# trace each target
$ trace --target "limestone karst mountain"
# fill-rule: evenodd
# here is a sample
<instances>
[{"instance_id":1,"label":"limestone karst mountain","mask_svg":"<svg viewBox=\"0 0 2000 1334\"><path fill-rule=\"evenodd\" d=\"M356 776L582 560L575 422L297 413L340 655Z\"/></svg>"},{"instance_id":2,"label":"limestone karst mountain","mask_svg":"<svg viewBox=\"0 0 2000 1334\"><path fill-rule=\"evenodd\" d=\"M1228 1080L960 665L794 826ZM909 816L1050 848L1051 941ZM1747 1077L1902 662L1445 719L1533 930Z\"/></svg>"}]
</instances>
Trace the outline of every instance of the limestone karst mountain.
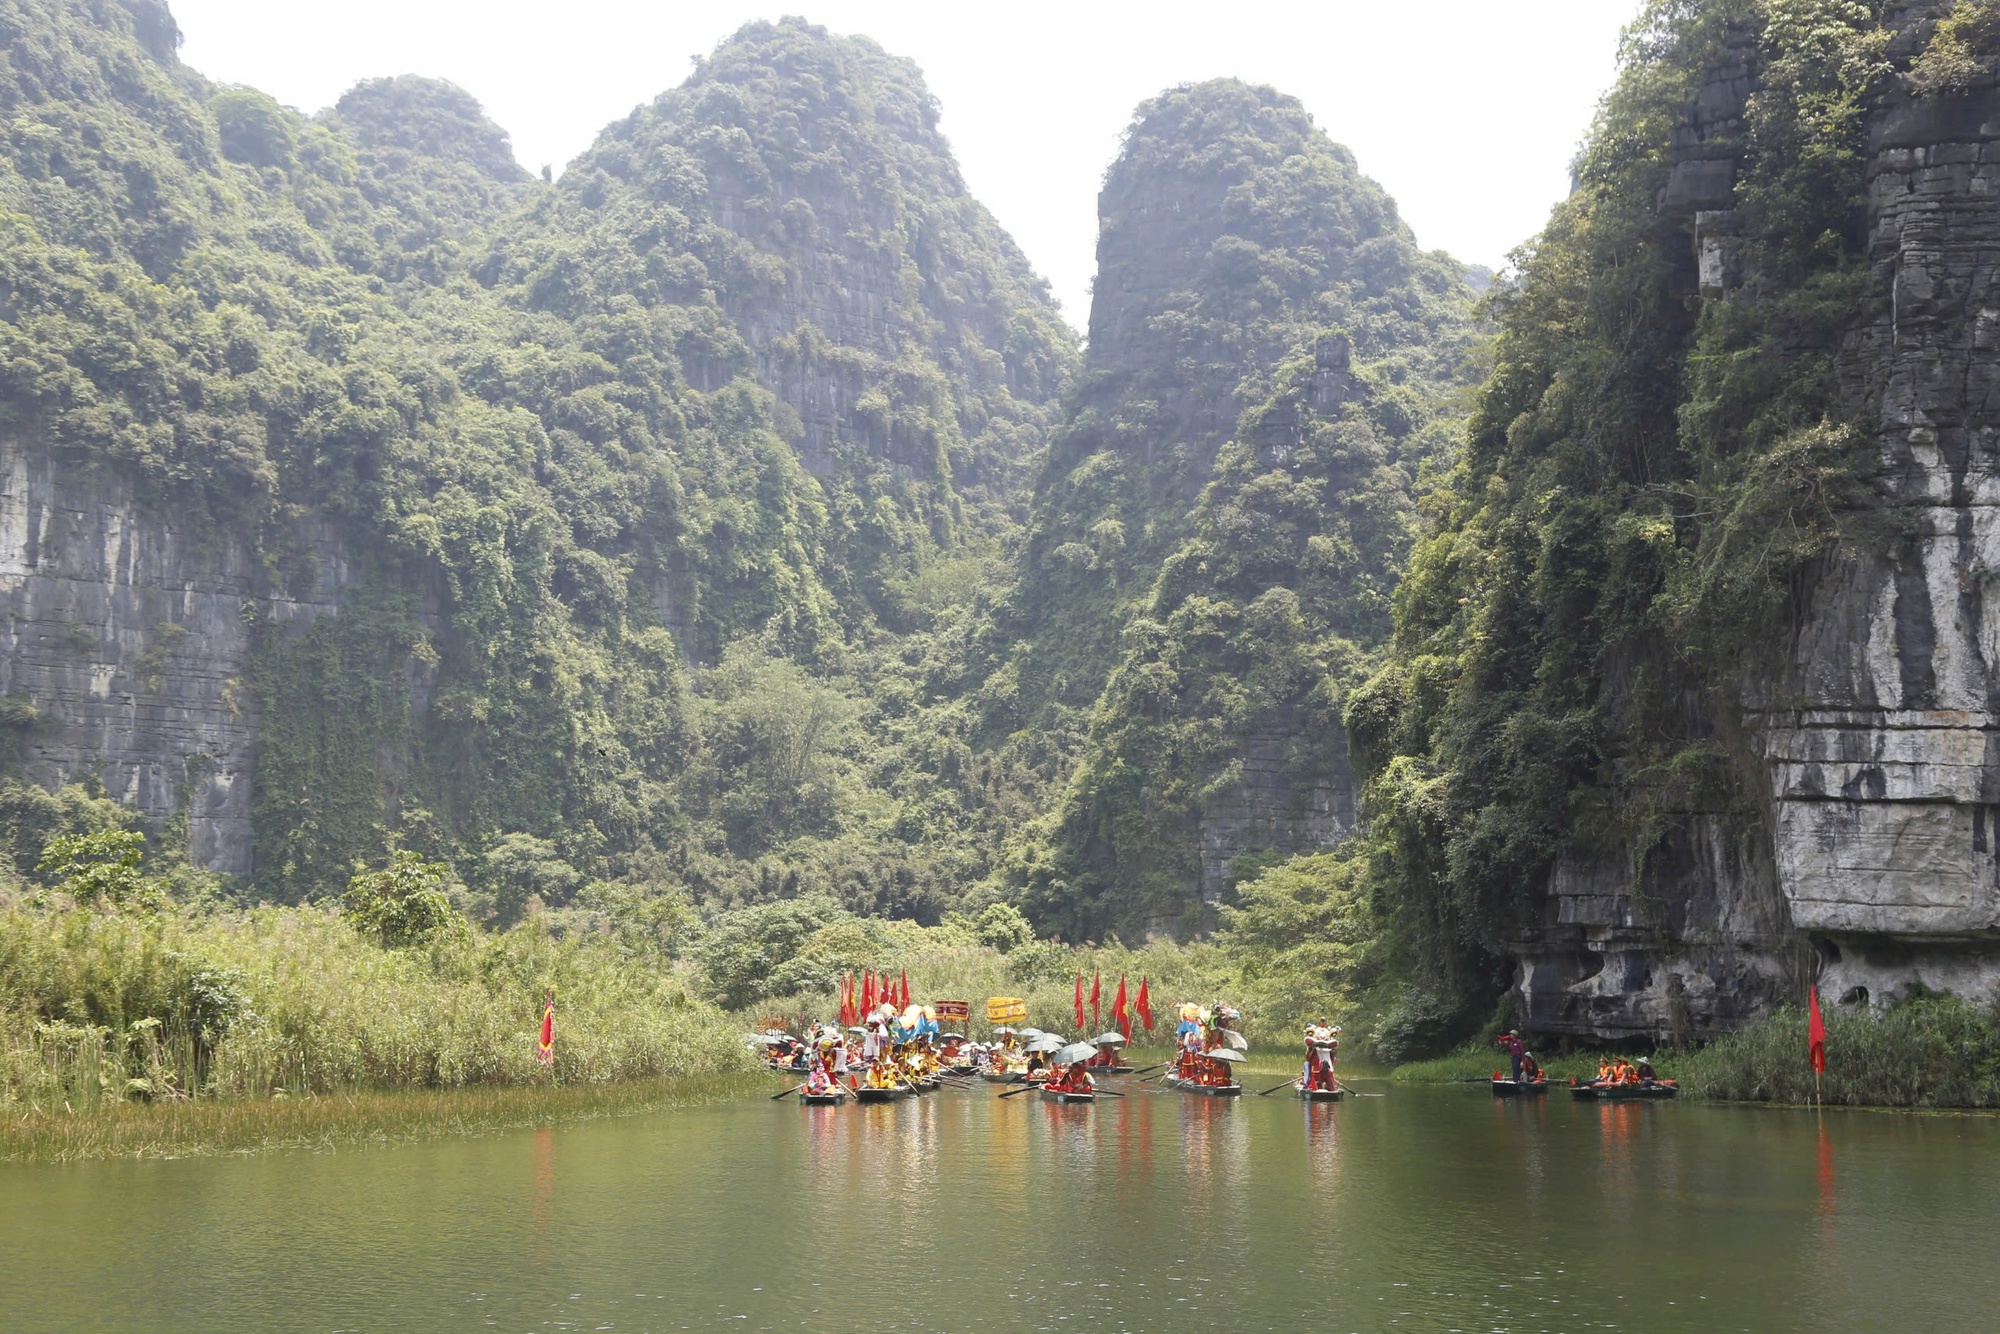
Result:
<instances>
[{"instance_id":1,"label":"limestone karst mountain","mask_svg":"<svg viewBox=\"0 0 2000 1334\"><path fill-rule=\"evenodd\" d=\"M960 180L913 66L797 21L745 28L680 88L610 130L555 188L530 181L470 96L411 77L363 84L315 120L181 66L164 7L12 0L0 100L23 131L0 148L0 196L8 210L5 445L10 728L28 776L44 786L85 778L186 840L191 859L282 899L329 891L394 836L477 869L494 838L530 839L549 887L830 872L748 867L771 846L839 830L855 863L932 785L933 757L877 753L890 772L857 772L854 694L910 673L876 639L934 614L929 584L978 575L1044 436L1075 350L1044 286ZM750 680L805 692L810 738L753 707ZM848 887L866 903L872 878L922 894L942 876L887 857ZM865 821L834 813L836 779L879 792ZM737 659L696 697L687 682L735 644ZM798 663L851 680L844 691L815 684Z\"/></svg>"},{"instance_id":2,"label":"limestone karst mountain","mask_svg":"<svg viewBox=\"0 0 2000 1334\"><path fill-rule=\"evenodd\" d=\"M1996 65L2000 28L1988 5L1942 3L1737 5L1710 3L1653 10L1578 168L1578 180L1501 305L1497 365L1475 411L1464 460L1404 575L1393 659L1348 707L1351 738L1367 762L1378 890L1432 975L1488 1002L1504 988L1534 1029L1607 1038L1687 1038L1731 1027L1818 982L1829 1002L1889 1001L1922 986L1987 996L2000 969L2000 857L1994 831L1993 451L2000 432L1990 331L1996 299Z\"/></svg>"},{"instance_id":3,"label":"limestone karst mountain","mask_svg":"<svg viewBox=\"0 0 2000 1334\"><path fill-rule=\"evenodd\" d=\"M547 184L526 174L469 92L414 76L368 81L314 117L186 68L161 0L0 0L0 760L0 835L21 878L52 832L138 817L155 849L242 899L324 897L398 845L450 864L473 916L502 925L539 905L578 925L651 931L676 913L793 898L921 920L1006 897L1069 938L1224 929L1276 1006L1325 997L1442 1041L1506 1003L1534 1029L1611 1039L1695 1037L1745 1022L1817 977L1834 1003L1991 988L2000 972L2000 758L1994 754L1993 321L1999 22L1987 0L1677 0L1648 7L1562 203L1480 310L1481 275L1419 247L1390 200L1290 97L1226 79L1169 90L1141 106L1106 181L1087 351L998 223L965 189L918 70L872 43L793 20L749 25Z\"/></svg>"},{"instance_id":4,"label":"limestone karst mountain","mask_svg":"<svg viewBox=\"0 0 2000 1334\"><path fill-rule=\"evenodd\" d=\"M1140 107L1100 197L1099 266L1084 370L1038 486L1018 587L1002 621L1022 646L1013 664L1022 712L1095 704L1080 762L1058 807L1016 856L1023 893L1045 921L1075 933L1210 925L1238 857L1273 858L1334 844L1354 826L1353 778L1339 717L1344 692L1390 634L1392 590L1414 532L1414 489L1422 462L1449 450L1461 395L1478 364L1469 274L1450 257L1422 252L1386 195L1291 97L1227 79L1171 91Z\"/></svg>"}]
</instances>

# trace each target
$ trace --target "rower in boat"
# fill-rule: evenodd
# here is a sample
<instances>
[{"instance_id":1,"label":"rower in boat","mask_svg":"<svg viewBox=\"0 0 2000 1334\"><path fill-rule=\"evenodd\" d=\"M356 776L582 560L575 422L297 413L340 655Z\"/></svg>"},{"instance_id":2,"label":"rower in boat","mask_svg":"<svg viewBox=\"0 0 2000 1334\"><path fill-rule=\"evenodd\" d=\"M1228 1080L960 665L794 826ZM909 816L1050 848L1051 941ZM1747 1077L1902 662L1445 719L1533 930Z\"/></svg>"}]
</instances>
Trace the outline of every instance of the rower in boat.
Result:
<instances>
[{"instance_id":1,"label":"rower in boat","mask_svg":"<svg viewBox=\"0 0 2000 1334\"><path fill-rule=\"evenodd\" d=\"M1524 1064L1527 1053L1527 1047L1518 1030L1511 1030L1496 1039L1496 1044L1508 1057L1511 1063L1513 1080L1518 1084L1524 1082Z\"/></svg>"},{"instance_id":2,"label":"rower in boat","mask_svg":"<svg viewBox=\"0 0 2000 1334\"><path fill-rule=\"evenodd\" d=\"M1327 1025L1322 1021L1306 1027L1304 1036L1306 1047L1301 1089L1306 1094L1321 1092L1337 1092L1339 1087L1334 1068L1337 1056L1339 1027Z\"/></svg>"},{"instance_id":3,"label":"rower in boat","mask_svg":"<svg viewBox=\"0 0 2000 1334\"><path fill-rule=\"evenodd\" d=\"M1047 1077L1042 1084L1042 1097L1046 1100L1070 1103L1093 1102L1095 1097L1095 1085L1087 1067L1088 1058L1078 1048L1087 1044L1074 1044L1057 1055L1072 1057L1071 1061L1052 1063Z\"/></svg>"},{"instance_id":4,"label":"rower in boat","mask_svg":"<svg viewBox=\"0 0 2000 1334\"><path fill-rule=\"evenodd\" d=\"M1094 1074L1129 1073L1132 1067L1122 1061L1122 1049L1128 1039L1120 1032L1107 1032L1092 1040L1095 1051L1086 1064Z\"/></svg>"},{"instance_id":5,"label":"rower in boat","mask_svg":"<svg viewBox=\"0 0 2000 1334\"><path fill-rule=\"evenodd\" d=\"M1172 1086L1213 1096L1227 1096L1241 1093L1231 1066L1242 1060L1241 1045L1246 1045L1239 1032L1230 1040L1230 1031L1221 1020L1236 1013L1219 1004L1206 1010L1194 1005L1182 1005L1181 1048L1168 1081Z\"/></svg>"}]
</instances>

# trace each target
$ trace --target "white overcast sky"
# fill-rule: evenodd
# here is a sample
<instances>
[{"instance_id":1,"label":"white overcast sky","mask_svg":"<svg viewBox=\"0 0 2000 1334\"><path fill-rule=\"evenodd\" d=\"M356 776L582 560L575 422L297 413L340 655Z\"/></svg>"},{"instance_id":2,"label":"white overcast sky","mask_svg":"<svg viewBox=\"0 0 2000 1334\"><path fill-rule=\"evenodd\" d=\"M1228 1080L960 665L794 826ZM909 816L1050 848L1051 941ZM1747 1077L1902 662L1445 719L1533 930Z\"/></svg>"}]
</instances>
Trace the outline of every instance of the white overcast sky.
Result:
<instances>
[{"instance_id":1,"label":"white overcast sky","mask_svg":"<svg viewBox=\"0 0 2000 1334\"><path fill-rule=\"evenodd\" d=\"M599 128L686 77L692 55L707 52L746 21L797 13L839 32L864 34L921 65L971 189L993 211L1053 286L1073 324L1085 323L1094 260L1096 191L1136 103L1174 84L1228 75L1271 84L1302 99L1318 123L1392 193L1423 245L1498 268L1512 248L1532 236L1568 186L1568 164L1614 71L1619 31L1637 12L1640 0L1307 0L1303 3L1136 0L562 0L171 0L185 37L182 59L214 79L253 85L308 113L328 105L360 78L410 73L446 78L472 92L507 132L524 167L561 166L589 146Z\"/></svg>"}]
</instances>

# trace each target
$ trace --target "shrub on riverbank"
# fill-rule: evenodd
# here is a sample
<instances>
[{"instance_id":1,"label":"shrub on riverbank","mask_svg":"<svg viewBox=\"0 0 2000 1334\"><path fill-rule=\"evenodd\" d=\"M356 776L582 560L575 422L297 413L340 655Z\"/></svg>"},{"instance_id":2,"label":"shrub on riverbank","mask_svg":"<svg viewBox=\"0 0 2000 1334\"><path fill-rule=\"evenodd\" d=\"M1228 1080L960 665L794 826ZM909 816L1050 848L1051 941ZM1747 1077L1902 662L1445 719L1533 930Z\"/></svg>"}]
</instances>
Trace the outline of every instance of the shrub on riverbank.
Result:
<instances>
[{"instance_id":1,"label":"shrub on riverbank","mask_svg":"<svg viewBox=\"0 0 2000 1334\"><path fill-rule=\"evenodd\" d=\"M129 1098L302 1096L344 1091L572 1083L713 1074L744 1067L744 1056L720 1012L694 999L664 965L632 959L607 940L555 938L533 921L501 934L450 931L420 948L387 949L342 917L320 909L269 907L229 914L133 914L85 909L0 911L0 1109L76 1108ZM540 1000L551 985L558 991L558 1026L553 1069L534 1062Z\"/></svg>"},{"instance_id":2,"label":"shrub on riverbank","mask_svg":"<svg viewBox=\"0 0 2000 1334\"><path fill-rule=\"evenodd\" d=\"M1827 1010L1827 1064L1822 1097L1827 1104L1902 1107L2000 1107L2000 1010L1981 1010L1955 996L1922 994L1888 1009ZM1787 1008L1708 1045L1686 1060L1682 1083L1688 1092L1708 1098L1805 1104L1815 1096L1814 1077L1807 1058L1807 1015L1802 1009Z\"/></svg>"}]
</instances>

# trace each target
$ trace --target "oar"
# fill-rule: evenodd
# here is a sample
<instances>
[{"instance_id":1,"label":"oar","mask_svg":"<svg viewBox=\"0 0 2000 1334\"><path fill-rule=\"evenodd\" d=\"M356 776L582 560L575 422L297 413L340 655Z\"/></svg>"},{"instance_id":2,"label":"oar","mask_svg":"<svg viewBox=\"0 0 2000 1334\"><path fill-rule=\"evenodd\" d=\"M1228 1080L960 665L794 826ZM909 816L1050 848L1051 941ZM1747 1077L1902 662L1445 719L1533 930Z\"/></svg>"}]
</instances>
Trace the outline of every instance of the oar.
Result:
<instances>
[{"instance_id":1,"label":"oar","mask_svg":"<svg viewBox=\"0 0 2000 1334\"><path fill-rule=\"evenodd\" d=\"M1153 1065L1137 1070L1129 1072L1134 1077L1156 1070L1163 1068L1168 1065L1172 1064L1172 1062L1165 1062Z\"/></svg>"},{"instance_id":2,"label":"oar","mask_svg":"<svg viewBox=\"0 0 2000 1334\"><path fill-rule=\"evenodd\" d=\"M800 1085L783 1091L777 1094L771 1095L771 1100L779 1100L791 1094L800 1091L806 1086L802 1084Z\"/></svg>"},{"instance_id":3,"label":"oar","mask_svg":"<svg viewBox=\"0 0 2000 1334\"><path fill-rule=\"evenodd\" d=\"M1032 1084L1025 1084L1021 1087L1009 1090L998 1095L1000 1101L1024 1093L1038 1090L1043 1086L1037 1082Z\"/></svg>"},{"instance_id":4,"label":"oar","mask_svg":"<svg viewBox=\"0 0 2000 1334\"><path fill-rule=\"evenodd\" d=\"M1296 1087L1297 1083L1297 1079L1291 1079L1281 1084L1269 1089L1258 1092L1255 1096L1266 1096L1287 1087Z\"/></svg>"},{"instance_id":5,"label":"oar","mask_svg":"<svg viewBox=\"0 0 2000 1334\"><path fill-rule=\"evenodd\" d=\"M1385 1094L1375 1093L1364 1093L1354 1090L1343 1082L1336 1079L1336 1082L1342 1090L1352 1096L1359 1097L1385 1097Z\"/></svg>"}]
</instances>

